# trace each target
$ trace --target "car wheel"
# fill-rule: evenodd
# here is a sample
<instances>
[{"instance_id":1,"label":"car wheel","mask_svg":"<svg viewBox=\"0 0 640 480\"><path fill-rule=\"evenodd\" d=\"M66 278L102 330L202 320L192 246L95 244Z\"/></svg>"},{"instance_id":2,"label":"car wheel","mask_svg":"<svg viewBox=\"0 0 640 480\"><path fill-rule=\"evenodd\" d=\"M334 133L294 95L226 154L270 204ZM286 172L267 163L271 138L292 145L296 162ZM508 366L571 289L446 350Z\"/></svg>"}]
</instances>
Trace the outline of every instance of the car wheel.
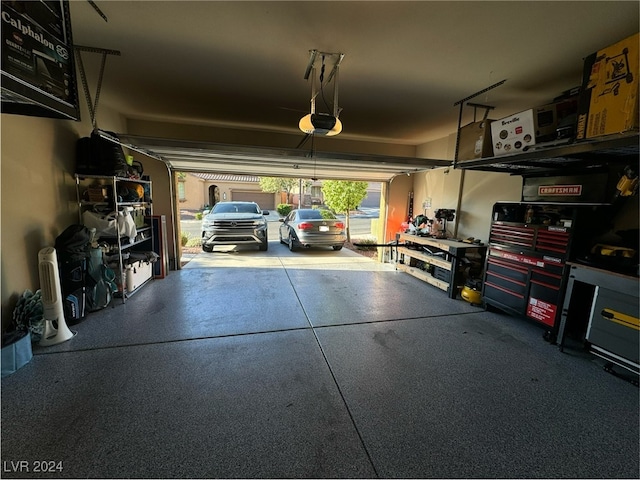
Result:
<instances>
[{"instance_id":1,"label":"car wheel","mask_svg":"<svg viewBox=\"0 0 640 480\"><path fill-rule=\"evenodd\" d=\"M260 244L259 249L261 251L267 251L268 249L268 242L266 239Z\"/></svg>"},{"instance_id":2,"label":"car wheel","mask_svg":"<svg viewBox=\"0 0 640 480\"><path fill-rule=\"evenodd\" d=\"M288 242L289 250L293 252L295 249L295 243L292 235L290 233L288 240Z\"/></svg>"},{"instance_id":3,"label":"car wheel","mask_svg":"<svg viewBox=\"0 0 640 480\"><path fill-rule=\"evenodd\" d=\"M341 245L336 245L332 247L334 251L338 251L342 249L344 247Z\"/></svg>"},{"instance_id":4,"label":"car wheel","mask_svg":"<svg viewBox=\"0 0 640 480\"><path fill-rule=\"evenodd\" d=\"M202 244L202 250L205 252L213 252L213 246L209 245Z\"/></svg>"}]
</instances>

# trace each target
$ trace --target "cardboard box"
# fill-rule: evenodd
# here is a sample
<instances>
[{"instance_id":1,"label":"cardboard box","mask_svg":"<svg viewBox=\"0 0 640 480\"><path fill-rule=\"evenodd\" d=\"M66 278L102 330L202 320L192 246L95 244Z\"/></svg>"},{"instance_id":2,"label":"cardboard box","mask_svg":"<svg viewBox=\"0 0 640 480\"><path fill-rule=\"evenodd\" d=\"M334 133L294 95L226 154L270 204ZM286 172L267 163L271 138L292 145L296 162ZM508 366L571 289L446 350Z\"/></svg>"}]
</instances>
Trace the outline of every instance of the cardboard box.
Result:
<instances>
[{"instance_id":1,"label":"cardboard box","mask_svg":"<svg viewBox=\"0 0 640 480\"><path fill-rule=\"evenodd\" d=\"M557 112L555 104L549 104L534 108L535 134L536 142L543 142L555 140L558 120Z\"/></svg>"},{"instance_id":2,"label":"cardboard box","mask_svg":"<svg viewBox=\"0 0 640 480\"><path fill-rule=\"evenodd\" d=\"M584 140L611 134L621 133L638 129L638 101L639 49L640 34L636 34L615 44L588 56L584 61L583 80L578 116L576 140Z\"/></svg>"},{"instance_id":3,"label":"cardboard box","mask_svg":"<svg viewBox=\"0 0 640 480\"><path fill-rule=\"evenodd\" d=\"M460 128L458 135L458 152L457 161L468 160L490 157L493 157L493 151L490 126L493 120L486 120L474 122Z\"/></svg>"},{"instance_id":4,"label":"cardboard box","mask_svg":"<svg viewBox=\"0 0 640 480\"><path fill-rule=\"evenodd\" d=\"M534 113L533 109L527 110L493 122L491 125L492 141L494 156L497 156L516 153L520 153L526 148L536 144L535 133L535 126Z\"/></svg>"}]
</instances>

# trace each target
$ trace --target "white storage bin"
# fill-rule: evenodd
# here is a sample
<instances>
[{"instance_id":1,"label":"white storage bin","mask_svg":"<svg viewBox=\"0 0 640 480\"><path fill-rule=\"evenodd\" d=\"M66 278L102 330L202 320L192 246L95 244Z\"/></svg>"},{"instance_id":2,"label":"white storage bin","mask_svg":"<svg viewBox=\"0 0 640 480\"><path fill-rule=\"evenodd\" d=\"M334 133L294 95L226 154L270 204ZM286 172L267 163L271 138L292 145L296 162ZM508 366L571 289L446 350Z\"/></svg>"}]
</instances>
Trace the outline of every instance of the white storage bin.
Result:
<instances>
[{"instance_id":1,"label":"white storage bin","mask_svg":"<svg viewBox=\"0 0 640 480\"><path fill-rule=\"evenodd\" d=\"M153 271L152 265L150 262L139 261L126 265L126 279L127 291L130 293L134 291L152 277Z\"/></svg>"}]
</instances>

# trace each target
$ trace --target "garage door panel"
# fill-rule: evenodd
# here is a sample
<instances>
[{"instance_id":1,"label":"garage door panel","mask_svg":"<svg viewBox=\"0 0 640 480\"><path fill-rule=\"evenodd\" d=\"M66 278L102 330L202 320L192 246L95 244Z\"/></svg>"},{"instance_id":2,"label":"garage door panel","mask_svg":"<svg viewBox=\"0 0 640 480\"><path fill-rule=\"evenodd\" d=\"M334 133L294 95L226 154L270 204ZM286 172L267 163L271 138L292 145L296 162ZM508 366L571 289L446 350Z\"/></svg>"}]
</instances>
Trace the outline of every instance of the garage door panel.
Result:
<instances>
[{"instance_id":1,"label":"garage door panel","mask_svg":"<svg viewBox=\"0 0 640 480\"><path fill-rule=\"evenodd\" d=\"M275 207L275 195L271 193L260 192L250 191L232 191L231 196L233 201L248 201L257 203L262 209L269 210L273 210Z\"/></svg>"}]
</instances>

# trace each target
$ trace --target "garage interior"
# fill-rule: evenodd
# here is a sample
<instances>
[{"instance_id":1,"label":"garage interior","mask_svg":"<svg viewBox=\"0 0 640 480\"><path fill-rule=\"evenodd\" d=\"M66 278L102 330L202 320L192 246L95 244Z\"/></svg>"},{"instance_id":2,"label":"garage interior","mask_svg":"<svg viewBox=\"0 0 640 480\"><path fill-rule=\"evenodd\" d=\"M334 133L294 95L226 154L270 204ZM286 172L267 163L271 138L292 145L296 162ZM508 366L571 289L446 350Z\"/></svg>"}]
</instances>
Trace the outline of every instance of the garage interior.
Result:
<instances>
[{"instance_id":1,"label":"garage interior","mask_svg":"<svg viewBox=\"0 0 640 480\"><path fill-rule=\"evenodd\" d=\"M267 255L250 250L227 254L201 254L180 270L179 209L174 195L177 171L373 181L382 183L380 242L393 242L409 215L408 196L413 195L413 212L431 215L437 209L454 209L451 238L475 237L488 246L497 202L522 204L532 180L527 171L581 176L605 165L612 169L601 195L613 195L620 170L629 163L638 171L638 131L610 138L599 151L563 144L541 158L534 152L506 161L494 158L458 163L458 128L483 116L497 120L552 101L582 83L585 57L639 32L639 4L634 2L68 2L77 76L77 120L18 113L2 93L2 326L5 334L21 293L39 289L38 252L79 219L75 177L77 141L97 128L105 138L120 141L153 182L153 213L166 216L169 270L122 303L119 299L73 326L74 338L50 347L33 346L33 359L2 381L2 459L5 478L39 478L43 460L54 475L76 478L639 478L640 428L637 376L621 367L614 376L602 369L606 362L569 337L564 345L537 322L499 309L472 305L396 268L388 253L375 262L348 250L291 252L276 243ZM344 54L339 71L340 135L306 137L297 124L309 111L311 84L304 77L312 51ZM638 196L630 196L614 219L616 229L638 229ZM565 305L556 303L558 319Z\"/></svg>"}]
</instances>

